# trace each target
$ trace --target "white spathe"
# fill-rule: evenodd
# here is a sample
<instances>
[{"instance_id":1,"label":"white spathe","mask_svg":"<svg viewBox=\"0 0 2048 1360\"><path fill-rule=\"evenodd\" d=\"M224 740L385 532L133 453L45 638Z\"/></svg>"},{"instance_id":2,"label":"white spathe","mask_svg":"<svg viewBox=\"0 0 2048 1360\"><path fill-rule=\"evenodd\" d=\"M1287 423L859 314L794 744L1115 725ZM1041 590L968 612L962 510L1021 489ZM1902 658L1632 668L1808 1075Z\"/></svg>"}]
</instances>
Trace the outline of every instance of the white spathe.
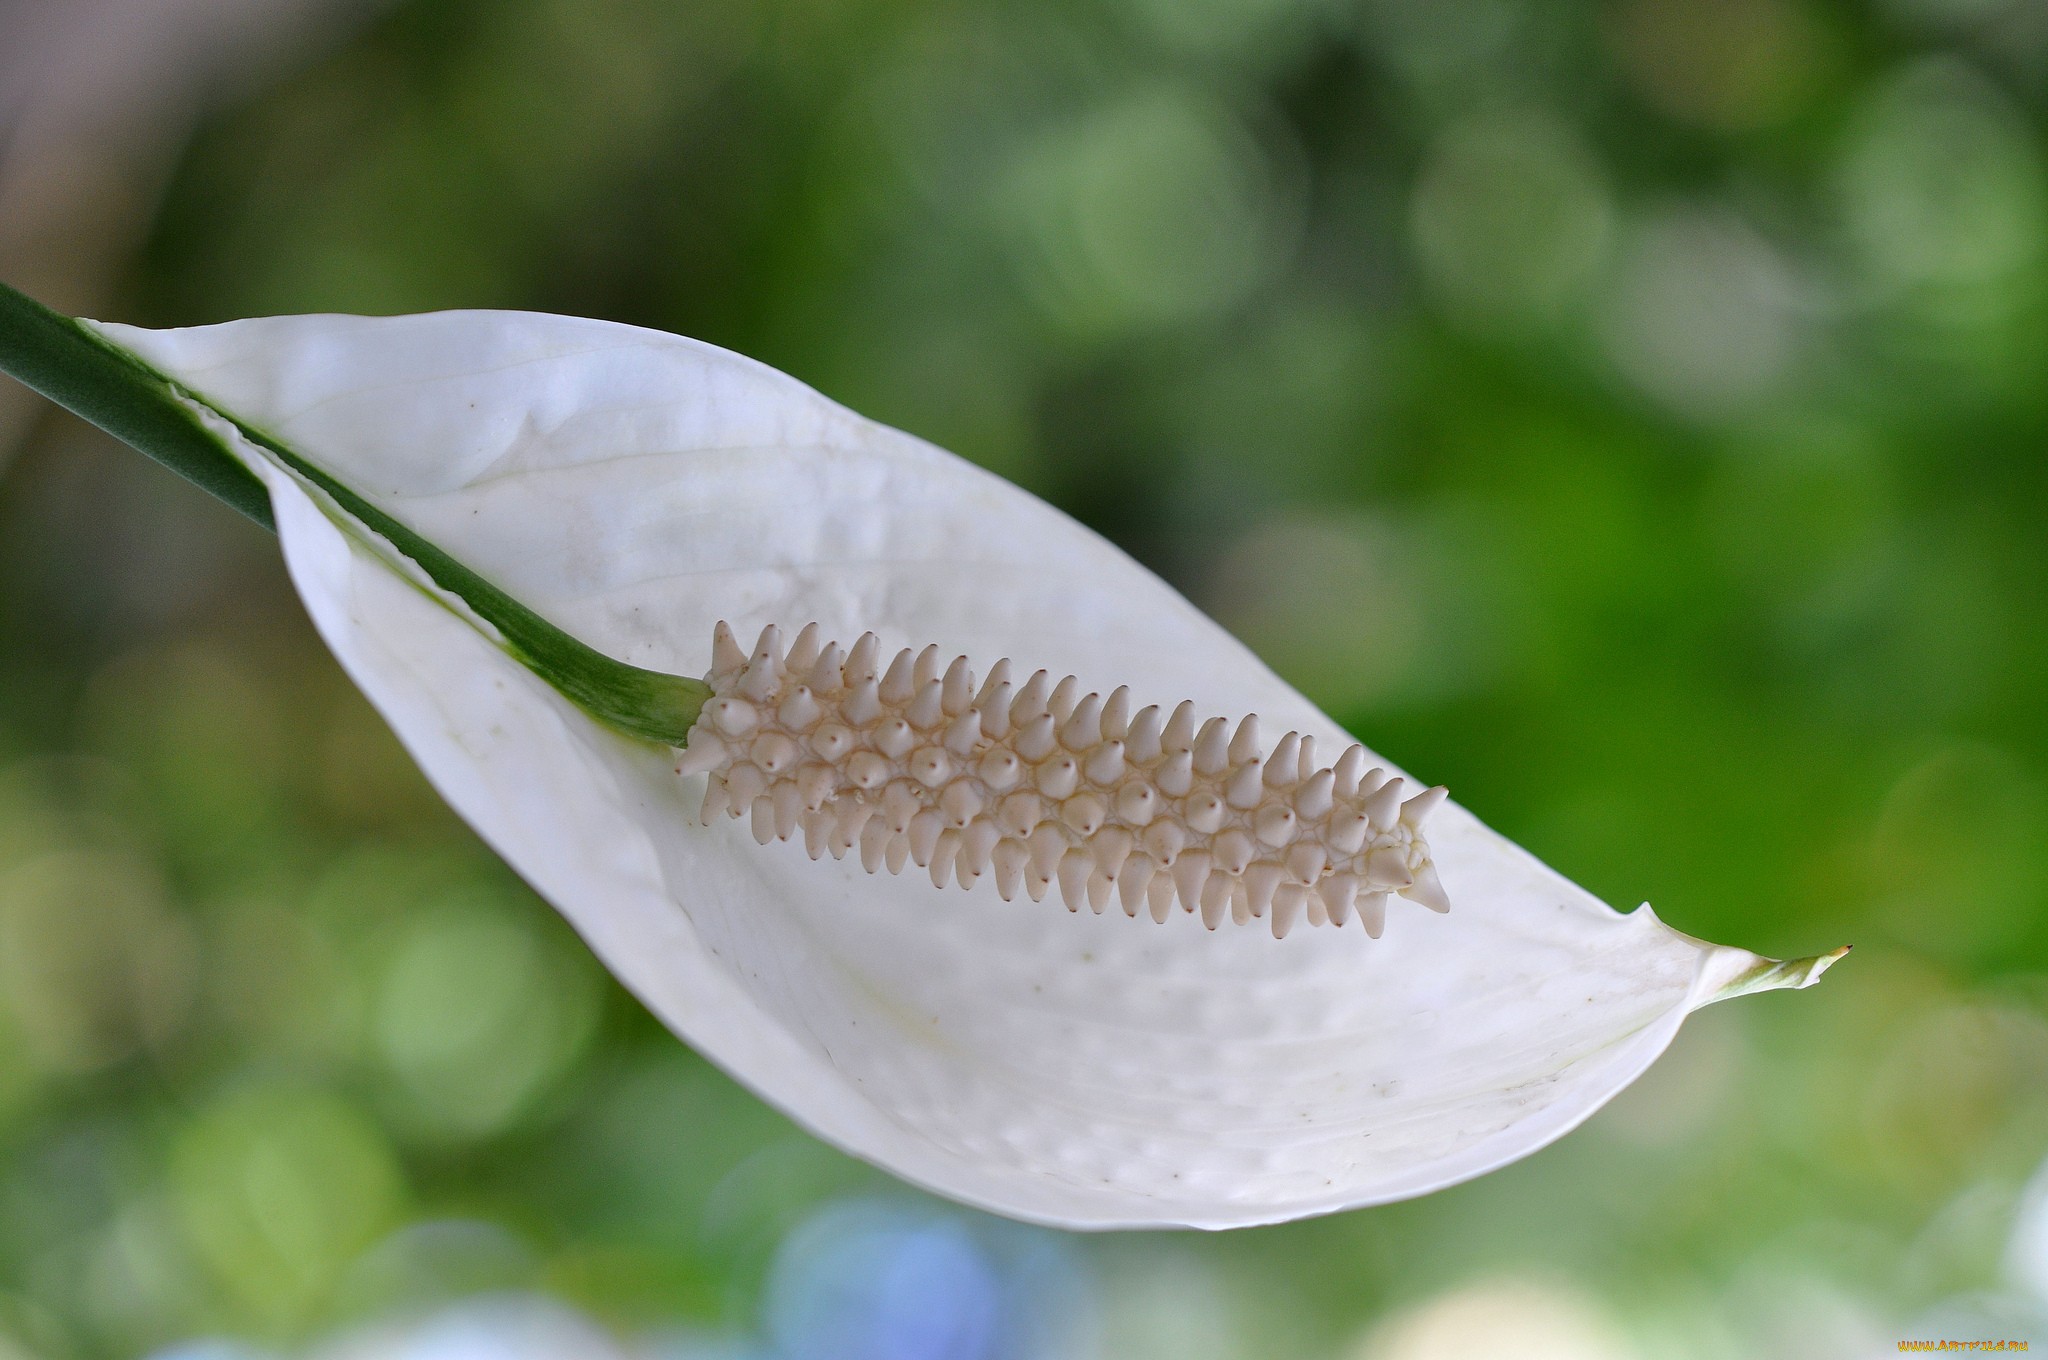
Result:
<instances>
[{"instance_id":1,"label":"white spathe","mask_svg":"<svg viewBox=\"0 0 2048 1360\"><path fill-rule=\"evenodd\" d=\"M612 735L508 656L460 611L392 566L382 544L221 422L222 436L269 484L289 571L323 637L453 807L574 924L613 971L683 1038L819 1136L931 1190L1010 1216L1079 1228L1251 1225L1419 1195L1524 1157L1583 1121L1661 1053L1688 1011L1736 990L1808 984L1831 957L1782 966L1673 932L1644 908L1623 917L1450 804L1433 817L1429 835L1454 911L1442 917L1394 899L1383 939L1325 926L1275 940L1266 930L1085 913L863 871L856 859L811 861L797 844L755 845L743 822L696 824L702 778L678 779L669 754ZM275 437L586 643L637 665L693 676L708 669L713 622L819 624L829 638L877 631L888 650L933 642L984 667L1001 656L1166 706L1189 697L1203 716L1257 712L1272 733L1296 728L1336 753L1346 734L1171 588L1095 534L1024 492L930 445L863 419L774 370L705 344L623 325L534 314L450 313L399 318L289 317L164 332L98 327L215 408Z\"/></svg>"}]
</instances>

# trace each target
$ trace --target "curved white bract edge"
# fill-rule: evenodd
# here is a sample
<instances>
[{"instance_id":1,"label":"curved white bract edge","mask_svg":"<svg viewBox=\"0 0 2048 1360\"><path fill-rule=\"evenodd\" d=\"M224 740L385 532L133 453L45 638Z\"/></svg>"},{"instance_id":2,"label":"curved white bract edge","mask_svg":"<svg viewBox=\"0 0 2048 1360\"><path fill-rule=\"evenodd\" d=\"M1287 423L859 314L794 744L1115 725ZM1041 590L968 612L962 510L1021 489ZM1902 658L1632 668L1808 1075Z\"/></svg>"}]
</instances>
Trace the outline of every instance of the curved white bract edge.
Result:
<instances>
[{"instance_id":1,"label":"curved white bract edge","mask_svg":"<svg viewBox=\"0 0 2048 1360\"><path fill-rule=\"evenodd\" d=\"M1454 912L1392 911L1384 940L1324 927L1290 934L1084 914L807 859L796 845L757 846L739 825L696 826L697 781L676 779L664 756L604 731L483 637L458 610L386 563L364 532L226 429L222 434L270 485L289 570L322 635L448 801L579 930L617 975L683 1038L819 1136L935 1192L1015 1217L1072 1227L1243 1226L1408 1197L1472 1177L1534 1151L1587 1118L1662 1052L1688 1009L1769 975L1768 962L1669 931L1649 911L1618 915L1449 804L1433 817L1430 836ZM831 636L875 629L890 647L935 641L984 662L1002 654L1163 703L1190 696L1206 714L1251 712L1338 749L1344 734L1177 594L1101 539L1024 493L920 442L861 420L784 376L705 345L602 323L498 313L409 318L288 318L182 332L105 331L221 408L272 433L581 638L625 659L690 675L705 670L711 621L820 623ZM1788 971L1761 985L1804 985Z\"/></svg>"}]
</instances>

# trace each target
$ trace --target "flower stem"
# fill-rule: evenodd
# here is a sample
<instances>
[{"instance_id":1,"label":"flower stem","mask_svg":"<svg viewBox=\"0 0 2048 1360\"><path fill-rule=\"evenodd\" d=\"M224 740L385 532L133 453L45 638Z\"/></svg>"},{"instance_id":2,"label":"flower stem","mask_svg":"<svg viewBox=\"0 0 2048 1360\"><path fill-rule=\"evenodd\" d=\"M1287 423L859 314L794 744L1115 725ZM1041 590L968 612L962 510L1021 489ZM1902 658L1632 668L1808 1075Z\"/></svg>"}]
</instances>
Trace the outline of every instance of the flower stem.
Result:
<instances>
[{"instance_id":1,"label":"flower stem","mask_svg":"<svg viewBox=\"0 0 2048 1360\"><path fill-rule=\"evenodd\" d=\"M260 524L275 529L267 491L258 477L203 424L189 402L202 401L136 357L83 326L0 282L0 370L165 465ZM681 747L710 691L702 681L639 668L604 655L566 633L377 507L283 442L210 402L202 402L279 463L326 493L350 518L417 565L436 586L463 601L475 615L494 627L505 650L599 721L627 736Z\"/></svg>"},{"instance_id":2,"label":"flower stem","mask_svg":"<svg viewBox=\"0 0 2048 1360\"><path fill-rule=\"evenodd\" d=\"M263 526L275 529L268 494L260 480L222 447L164 377L87 328L0 282L0 370L163 464Z\"/></svg>"}]
</instances>

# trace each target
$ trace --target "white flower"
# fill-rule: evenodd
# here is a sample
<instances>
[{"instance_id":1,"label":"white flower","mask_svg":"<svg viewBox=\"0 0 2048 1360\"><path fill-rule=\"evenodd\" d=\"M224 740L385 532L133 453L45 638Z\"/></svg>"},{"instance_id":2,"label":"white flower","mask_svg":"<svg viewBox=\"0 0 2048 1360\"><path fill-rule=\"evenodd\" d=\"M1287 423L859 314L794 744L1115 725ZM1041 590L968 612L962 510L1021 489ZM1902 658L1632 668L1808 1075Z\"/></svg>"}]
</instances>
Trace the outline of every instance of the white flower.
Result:
<instances>
[{"instance_id":1,"label":"white flower","mask_svg":"<svg viewBox=\"0 0 2048 1360\"><path fill-rule=\"evenodd\" d=\"M784 627L784 648L879 634L878 670L896 648L935 644L975 660L1078 677L1081 691L1230 719L1252 713L1337 755L1348 737L1159 579L1053 508L940 450L857 417L783 375L707 345L619 325L538 315L462 313L398 318L288 317L169 332L97 328L205 403L209 427L267 483L292 579L325 640L443 794L680 1036L821 1137L927 1188L1007 1215L1074 1227L1256 1224L1422 1194L1518 1159L1574 1127L1648 1066L1692 1008L1741 991L1808 984L1834 956L1781 965L1670 931L1646 908L1620 916L1451 804L1435 809L1425 845L1411 824L1376 821L1403 857L1363 891L1436 870L1454 908L1443 916L1392 898L1378 940L1355 925L1271 932L1182 911L1170 893L1137 883L1132 916L953 888L754 838L750 819L698 818L707 785L665 746L618 735L514 658L499 636L280 456L289 451L600 653L661 673L712 675L714 623ZM1099 866L1101 829L1068 821L1071 838ZM688 767L731 773L731 758L704 743ZM1281 886L1274 902L1313 915L1321 897ZM744 677L727 658L713 680L734 695ZM803 709L789 731L805 741L823 719ZM1044 876L1010 854L1009 886ZM975 760L994 737L961 729Z\"/></svg>"}]
</instances>

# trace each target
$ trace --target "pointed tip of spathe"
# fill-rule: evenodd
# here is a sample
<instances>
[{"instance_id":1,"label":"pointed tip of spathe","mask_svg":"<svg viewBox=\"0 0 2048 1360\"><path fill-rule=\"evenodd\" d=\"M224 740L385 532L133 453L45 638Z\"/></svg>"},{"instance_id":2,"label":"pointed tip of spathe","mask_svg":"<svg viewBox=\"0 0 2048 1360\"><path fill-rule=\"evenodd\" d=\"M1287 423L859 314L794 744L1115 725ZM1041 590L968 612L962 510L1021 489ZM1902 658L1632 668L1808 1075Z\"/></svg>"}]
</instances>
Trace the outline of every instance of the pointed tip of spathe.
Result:
<instances>
[{"instance_id":1,"label":"pointed tip of spathe","mask_svg":"<svg viewBox=\"0 0 2048 1360\"><path fill-rule=\"evenodd\" d=\"M1763 971L1754 990L1781 989L1803 989L1811 986L1852 950L1853 945L1844 945L1826 953L1783 962Z\"/></svg>"},{"instance_id":2,"label":"pointed tip of spathe","mask_svg":"<svg viewBox=\"0 0 2048 1360\"><path fill-rule=\"evenodd\" d=\"M1804 980L1797 984L1801 987L1810 986L1838 962L1849 954L1854 948L1853 944L1845 944L1832 951L1814 957L1806 961L1811 965Z\"/></svg>"},{"instance_id":3,"label":"pointed tip of spathe","mask_svg":"<svg viewBox=\"0 0 2048 1360\"><path fill-rule=\"evenodd\" d=\"M1803 989L1809 987L1850 952L1853 946L1846 945L1822 954L1784 961L1761 958L1739 950L1719 949L1703 971L1694 1009L1715 1002L1762 991Z\"/></svg>"}]
</instances>

